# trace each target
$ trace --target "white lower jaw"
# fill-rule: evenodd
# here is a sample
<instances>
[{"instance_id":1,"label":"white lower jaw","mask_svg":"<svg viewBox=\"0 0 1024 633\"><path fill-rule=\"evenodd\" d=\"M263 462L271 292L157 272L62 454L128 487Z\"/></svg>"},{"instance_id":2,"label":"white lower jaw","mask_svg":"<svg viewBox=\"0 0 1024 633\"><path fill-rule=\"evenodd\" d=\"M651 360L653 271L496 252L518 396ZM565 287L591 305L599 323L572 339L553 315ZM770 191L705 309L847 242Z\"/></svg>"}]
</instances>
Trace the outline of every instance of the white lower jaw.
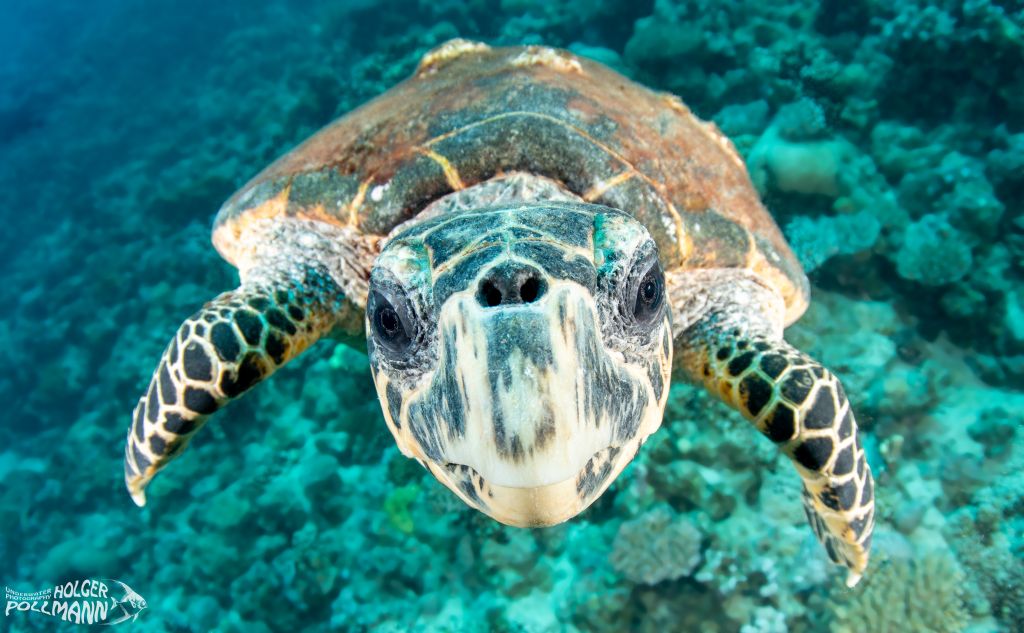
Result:
<instances>
[{"instance_id":1,"label":"white lower jaw","mask_svg":"<svg viewBox=\"0 0 1024 633\"><path fill-rule=\"evenodd\" d=\"M428 461L424 463L434 475L469 505L487 514L499 522L516 527L544 527L564 522L583 511L606 490L635 455L642 440L638 436L619 449L610 447L598 452L574 475L560 482L536 487L516 487L496 485L486 481L471 467L455 464L440 466ZM594 478L583 480L589 468L595 474Z\"/></svg>"},{"instance_id":2,"label":"white lower jaw","mask_svg":"<svg viewBox=\"0 0 1024 633\"><path fill-rule=\"evenodd\" d=\"M509 488L536 488L559 483L576 476L600 453L608 449L613 440L610 431L611 425L607 424L602 428L591 433L583 433L577 428L558 431L574 438L567 441L554 441L542 449L536 448L516 458L508 454L500 455L491 441L474 442L471 438L450 446L446 450L446 466L467 466L491 485Z\"/></svg>"},{"instance_id":3,"label":"white lower jaw","mask_svg":"<svg viewBox=\"0 0 1024 633\"><path fill-rule=\"evenodd\" d=\"M552 485L557 485L565 481L577 479L591 465L616 447L607 447L591 454L589 458L580 466L576 465L560 468L566 474L551 481L551 469L542 472L537 469L529 468L524 468L518 471L505 469L500 476L494 476L489 473L483 472L473 465L448 462L444 464L444 468L455 475L464 467L470 471L472 475L481 479L492 486L497 486L508 489L534 489Z\"/></svg>"}]
</instances>

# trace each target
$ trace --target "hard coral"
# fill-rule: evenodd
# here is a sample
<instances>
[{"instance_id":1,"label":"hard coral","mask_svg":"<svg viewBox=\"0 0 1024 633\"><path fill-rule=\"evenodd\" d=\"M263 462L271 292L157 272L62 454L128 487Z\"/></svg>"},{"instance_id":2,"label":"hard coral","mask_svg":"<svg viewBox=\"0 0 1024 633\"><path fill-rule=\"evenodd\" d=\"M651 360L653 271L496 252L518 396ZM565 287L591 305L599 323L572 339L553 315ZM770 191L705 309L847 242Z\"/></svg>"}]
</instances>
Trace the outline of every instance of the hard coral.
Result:
<instances>
[{"instance_id":1,"label":"hard coral","mask_svg":"<svg viewBox=\"0 0 1024 633\"><path fill-rule=\"evenodd\" d=\"M876 563L875 570L850 594L837 597L830 629L834 633L858 633L865 630L874 633L960 633L969 622L962 588L964 576L954 560L945 554L931 553L914 560L899 559Z\"/></svg>"},{"instance_id":2,"label":"hard coral","mask_svg":"<svg viewBox=\"0 0 1024 633\"><path fill-rule=\"evenodd\" d=\"M672 580L686 576L693 572L701 560L702 533L688 520L681 518L666 506L659 506L636 519L624 522L620 527L611 556L612 567L633 583L653 585L665 580Z\"/></svg>"},{"instance_id":3,"label":"hard coral","mask_svg":"<svg viewBox=\"0 0 1024 633\"><path fill-rule=\"evenodd\" d=\"M896 257L897 269L901 277L927 285L936 286L952 283L962 279L968 272L972 263L971 250L962 240L956 231L943 216L936 214L929 214L909 226L906 233L903 245Z\"/></svg>"}]
</instances>

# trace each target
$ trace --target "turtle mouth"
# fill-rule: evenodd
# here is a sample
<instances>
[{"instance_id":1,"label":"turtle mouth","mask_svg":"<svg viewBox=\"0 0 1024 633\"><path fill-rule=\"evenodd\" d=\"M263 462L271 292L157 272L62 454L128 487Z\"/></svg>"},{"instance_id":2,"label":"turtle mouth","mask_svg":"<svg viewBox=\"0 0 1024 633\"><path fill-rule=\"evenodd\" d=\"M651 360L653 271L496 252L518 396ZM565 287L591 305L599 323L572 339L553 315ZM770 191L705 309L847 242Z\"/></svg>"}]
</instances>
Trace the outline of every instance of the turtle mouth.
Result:
<instances>
[{"instance_id":1,"label":"turtle mouth","mask_svg":"<svg viewBox=\"0 0 1024 633\"><path fill-rule=\"evenodd\" d=\"M561 484L575 479L579 488L584 488L587 481L600 478L602 471L611 471L611 466L620 452L620 447L610 446L594 452L580 467L573 469L568 469L570 473L567 477L558 477L551 480L550 476L542 478L537 471L523 468L520 481L504 481L496 478L486 477L476 468L467 464L452 462L444 462L443 468L456 479L468 477L480 487L491 486L497 486L507 489L532 489Z\"/></svg>"},{"instance_id":2,"label":"turtle mouth","mask_svg":"<svg viewBox=\"0 0 1024 633\"><path fill-rule=\"evenodd\" d=\"M636 453L627 447L610 446L596 452L573 474L552 483L502 485L487 481L475 467L447 461L441 466L427 461L429 468L437 478L469 505L508 525L520 527L543 527L558 524L580 513L601 495ZM640 446L637 439L634 446Z\"/></svg>"}]
</instances>

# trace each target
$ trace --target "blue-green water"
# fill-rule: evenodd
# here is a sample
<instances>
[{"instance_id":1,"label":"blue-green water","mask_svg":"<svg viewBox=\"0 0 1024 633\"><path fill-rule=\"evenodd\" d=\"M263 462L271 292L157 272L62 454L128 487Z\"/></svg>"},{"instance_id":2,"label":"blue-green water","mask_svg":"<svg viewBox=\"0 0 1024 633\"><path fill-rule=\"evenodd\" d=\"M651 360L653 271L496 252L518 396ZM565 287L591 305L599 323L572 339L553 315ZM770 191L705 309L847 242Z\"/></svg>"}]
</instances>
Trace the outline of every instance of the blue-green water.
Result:
<instances>
[{"instance_id":1,"label":"blue-green water","mask_svg":"<svg viewBox=\"0 0 1024 633\"><path fill-rule=\"evenodd\" d=\"M147 631L439 630L461 631L1024 631L1024 110L1024 6L1014 1L920 2L619 2L256 2L7 0L0 23L0 271L0 337L5 369L0 372L0 584L29 593L79 578L118 578L146 598L147 607L129 627ZM662 428L596 505L566 524L538 531L505 527L468 508L395 448L382 418L364 354L325 340L211 421L180 460L154 482L146 509L136 508L123 488L121 459L130 413L171 333L199 304L238 283L234 271L210 247L209 228L219 204L258 170L323 125L410 75L422 53L456 35L496 44L546 43L594 58L652 87L673 92L733 139L771 211L809 272L814 302L786 338L837 372L854 406L877 481L878 522L871 566L859 586L849 591L805 523L791 464L736 414L690 385L674 384ZM15 611L0 617L2 631L71 630L49 615Z\"/></svg>"}]
</instances>

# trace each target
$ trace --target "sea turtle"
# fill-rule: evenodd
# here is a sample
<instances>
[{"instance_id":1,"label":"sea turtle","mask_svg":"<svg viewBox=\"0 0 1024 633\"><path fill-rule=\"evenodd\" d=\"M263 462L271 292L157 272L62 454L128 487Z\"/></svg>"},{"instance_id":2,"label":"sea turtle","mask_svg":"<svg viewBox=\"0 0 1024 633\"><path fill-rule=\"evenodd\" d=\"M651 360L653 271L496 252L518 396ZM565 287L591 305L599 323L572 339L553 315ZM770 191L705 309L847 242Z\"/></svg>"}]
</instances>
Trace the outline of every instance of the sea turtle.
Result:
<instances>
[{"instance_id":1,"label":"sea turtle","mask_svg":"<svg viewBox=\"0 0 1024 633\"><path fill-rule=\"evenodd\" d=\"M833 561L848 568L851 587L866 567L873 524L873 486L849 402L836 376L783 340L783 328L801 316L808 303L808 281L776 225L760 202L738 152L713 124L699 120L677 97L649 90L592 61L547 47L496 48L456 39L426 54L410 79L330 125L265 169L224 204L214 223L213 244L240 271L241 285L209 302L185 321L166 349L134 413L126 444L125 475L130 495L141 507L147 482L181 451L207 418L328 333L366 349L384 418L402 454L416 459L467 504L508 525L547 526L567 520L593 504L659 426L673 376L697 381L746 417L790 457L802 478L805 515Z\"/></svg>"}]
</instances>

